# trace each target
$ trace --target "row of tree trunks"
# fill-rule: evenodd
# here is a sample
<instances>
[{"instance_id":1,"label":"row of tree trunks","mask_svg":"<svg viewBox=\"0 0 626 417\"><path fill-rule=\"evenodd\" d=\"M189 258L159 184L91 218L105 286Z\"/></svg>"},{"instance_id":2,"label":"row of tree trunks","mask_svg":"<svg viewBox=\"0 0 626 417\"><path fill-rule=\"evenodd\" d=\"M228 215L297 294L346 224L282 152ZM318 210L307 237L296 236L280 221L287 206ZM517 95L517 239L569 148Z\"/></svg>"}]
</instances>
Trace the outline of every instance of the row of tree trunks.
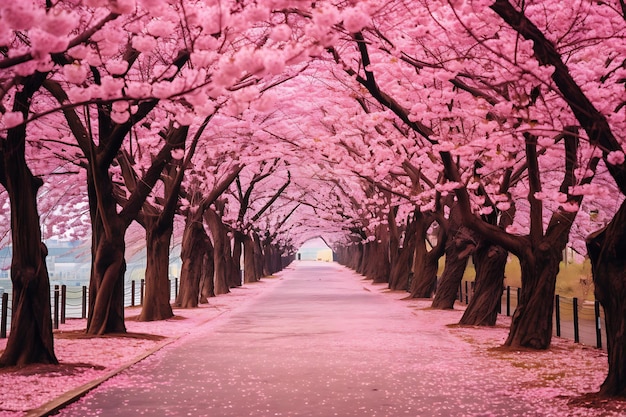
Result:
<instances>
[{"instance_id":1,"label":"row of tree trunks","mask_svg":"<svg viewBox=\"0 0 626 417\"><path fill-rule=\"evenodd\" d=\"M364 270L363 274L366 278L371 280L375 283L386 283L389 281L390 265L389 256L388 239L378 240L369 242L366 244L367 250L367 256L364 260Z\"/></svg>"},{"instance_id":2,"label":"row of tree trunks","mask_svg":"<svg viewBox=\"0 0 626 417\"><path fill-rule=\"evenodd\" d=\"M625 317L624 278L626 274L626 264L624 257L625 218L623 205L607 227L589 236L587 246L591 260L596 297L604 307L609 353L608 361L609 369L608 375L600 390L600 395L626 397L626 358ZM490 7L506 22L524 38L533 42L535 56L541 65L548 65L553 68L552 79L588 136L590 143L602 149L605 165L623 194L626 194L626 163L614 164L607 161L607 156L612 152L623 152L622 146L613 133L606 117L597 110L574 79L555 46L523 12L518 10L508 0L496 0ZM623 11L625 2L621 2Z\"/></svg>"},{"instance_id":3,"label":"row of tree trunks","mask_svg":"<svg viewBox=\"0 0 626 417\"><path fill-rule=\"evenodd\" d=\"M282 258L282 253L268 238L263 244L264 263L263 270L265 276L270 276L283 269Z\"/></svg>"},{"instance_id":4,"label":"row of tree trunks","mask_svg":"<svg viewBox=\"0 0 626 417\"><path fill-rule=\"evenodd\" d=\"M335 253L337 262L351 269L356 271L359 265L360 261L362 257L362 246L359 242L354 244L340 247L336 249Z\"/></svg>"},{"instance_id":5,"label":"row of tree trunks","mask_svg":"<svg viewBox=\"0 0 626 417\"><path fill-rule=\"evenodd\" d=\"M224 247L230 248L230 241L224 227L212 226L221 233L213 238L214 245L207 234L201 221L198 221L199 215L188 215L182 244L181 257L183 263L181 272L180 287L176 305L182 308L196 308L199 303L207 302L209 298L224 293L217 289L218 284L227 289L225 277L230 273L224 271L229 268L239 276L239 268L235 268L232 262L228 263L224 259ZM266 245L264 252L257 234L253 233L249 235L243 235L244 265L244 276L247 283L260 281L265 269L265 275L270 275L281 270L294 259L292 255L286 255L272 244ZM219 217L214 211L210 210L204 217L207 223L218 221Z\"/></svg>"}]
</instances>

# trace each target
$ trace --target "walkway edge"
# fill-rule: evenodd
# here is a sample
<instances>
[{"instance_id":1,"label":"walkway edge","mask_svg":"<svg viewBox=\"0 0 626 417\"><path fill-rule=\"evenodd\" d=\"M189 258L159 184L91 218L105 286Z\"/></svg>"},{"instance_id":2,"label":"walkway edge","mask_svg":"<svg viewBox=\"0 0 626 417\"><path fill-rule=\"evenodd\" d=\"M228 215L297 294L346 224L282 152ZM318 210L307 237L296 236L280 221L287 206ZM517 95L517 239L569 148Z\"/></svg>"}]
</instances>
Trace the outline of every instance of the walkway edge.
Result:
<instances>
[{"instance_id":1,"label":"walkway edge","mask_svg":"<svg viewBox=\"0 0 626 417\"><path fill-rule=\"evenodd\" d=\"M187 332L167 340L138 356L129 362L96 379L64 393L53 400L39 407L26 412L22 417L47 417L57 412L68 405L78 400L83 396L106 381L171 344L190 334L191 333ZM223 315L226 311L221 311L216 316L207 319L199 323L197 328Z\"/></svg>"},{"instance_id":2,"label":"walkway edge","mask_svg":"<svg viewBox=\"0 0 626 417\"><path fill-rule=\"evenodd\" d=\"M166 346L180 339L183 335L168 340L143 353L126 364L96 379L76 388L66 392L55 399L35 409L29 410L23 417L45 417L57 412L66 406L76 401L90 391L109 379L113 377L160 350Z\"/></svg>"}]
</instances>

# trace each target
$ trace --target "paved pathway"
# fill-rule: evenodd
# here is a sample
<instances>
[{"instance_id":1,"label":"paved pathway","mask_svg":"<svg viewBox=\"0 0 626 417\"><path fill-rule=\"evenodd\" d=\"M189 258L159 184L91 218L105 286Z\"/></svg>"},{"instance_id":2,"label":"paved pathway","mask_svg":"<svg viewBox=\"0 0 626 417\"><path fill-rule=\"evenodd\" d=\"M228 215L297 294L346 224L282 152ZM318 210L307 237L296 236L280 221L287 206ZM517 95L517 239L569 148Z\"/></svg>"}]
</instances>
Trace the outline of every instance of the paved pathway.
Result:
<instances>
[{"instance_id":1,"label":"paved pathway","mask_svg":"<svg viewBox=\"0 0 626 417\"><path fill-rule=\"evenodd\" d=\"M482 378L480 369L465 373L471 365L457 348L448 348L449 333L422 329L415 315L420 312L408 308L406 304L369 290L361 277L335 264L299 262L281 274L282 281L255 299L236 309L227 318L177 342L113 379L62 411L63 416L320 416L388 416L533 415L521 401L504 393L493 392L501 382L491 376Z\"/></svg>"}]
</instances>

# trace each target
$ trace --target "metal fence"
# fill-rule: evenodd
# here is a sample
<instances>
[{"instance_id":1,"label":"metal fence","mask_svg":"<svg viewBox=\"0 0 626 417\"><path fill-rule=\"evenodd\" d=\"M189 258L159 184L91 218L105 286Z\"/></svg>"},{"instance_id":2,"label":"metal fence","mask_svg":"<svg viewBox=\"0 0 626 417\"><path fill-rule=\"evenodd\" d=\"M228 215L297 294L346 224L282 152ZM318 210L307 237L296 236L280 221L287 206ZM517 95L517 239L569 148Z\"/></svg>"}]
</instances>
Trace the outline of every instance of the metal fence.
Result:
<instances>
[{"instance_id":1,"label":"metal fence","mask_svg":"<svg viewBox=\"0 0 626 417\"><path fill-rule=\"evenodd\" d=\"M67 318L86 318L88 313L89 303L89 293L87 285L53 285L51 288L51 310L54 329L58 329L60 324L64 324ZM127 307L139 306L143 305L145 289L145 281L142 279L138 281L132 280L125 282L124 299L124 306ZM2 293L0 311L0 338L6 338L10 328L11 314L12 291L10 289ZM179 279L176 277L169 280L170 284L170 301L175 300L178 295L179 283Z\"/></svg>"},{"instance_id":2,"label":"metal fence","mask_svg":"<svg viewBox=\"0 0 626 417\"><path fill-rule=\"evenodd\" d=\"M604 313L598 301L592 302L556 295L553 316L553 331L555 336L570 339L583 344L605 349L606 333L602 325L604 321ZM53 285L51 288L51 304L54 329L58 329L59 324L64 324L67 318L87 318L89 302L88 286ZM125 307L139 306L143 305L145 286L144 279L138 281L132 280L125 283L124 303ZM508 286L503 291L500 307L500 313L508 316L512 316L518 304L521 289ZM10 327L11 311L11 290L2 293L0 312L0 338L5 338ZM473 294L473 282L463 281L459 287L458 298L461 303L468 304ZM172 278L170 282L170 300L175 300L178 294L179 284L178 278Z\"/></svg>"},{"instance_id":3,"label":"metal fence","mask_svg":"<svg viewBox=\"0 0 626 417\"><path fill-rule=\"evenodd\" d=\"M555 297L553 317L553 332L555 336L572 340L576 342L606 350L606 332L602 325L604 321L604 312L598 301L582 301L577 298L564 297L557 294ZM500 313L508 316L512 316L519 302L521 289L507 286L503 291L500 307ZM458 293L460 302L468 304L473 294L473 282L463 281L460 286Z\"/></svg>"}]
</instances>

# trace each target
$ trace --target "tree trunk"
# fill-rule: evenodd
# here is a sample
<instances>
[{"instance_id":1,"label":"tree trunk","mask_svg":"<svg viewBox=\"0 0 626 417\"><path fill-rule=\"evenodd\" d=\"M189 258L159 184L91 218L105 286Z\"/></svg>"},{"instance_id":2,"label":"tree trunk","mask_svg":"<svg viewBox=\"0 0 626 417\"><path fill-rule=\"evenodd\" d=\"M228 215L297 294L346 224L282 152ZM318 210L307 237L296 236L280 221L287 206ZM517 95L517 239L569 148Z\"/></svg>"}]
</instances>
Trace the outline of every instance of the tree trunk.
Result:
<instances>
[{"instance_id":1,"label":"tree trunk","mask_svg":"<svg viewBox=\"0 0 626 417\"><path fill-rule=\"evenodd\" d=\"M608 364L609 368L607 377L601 386L599 394L605 396L626 397L626 258L624 254L626 254L626 202L624 202L609 224L603 229L590 235L587 240L587 246L592 266L595 299L600 302L604 309L607 340Z\"/></svg>"},{"instance_id":2,"label":"tree trunk","mask_svg":"<svg viewBox=\"0 0 626 417\"><path fill-rule=\"evenodd\" d=\"M241 262L243 239L243 235L239 232L235 230L234 235L233 242L232 255L230 256L232 265L231 264L230 287L238 287L242 285L241 272Z\"/></svg>"},{"instance_id":3,"label":"tree trunk","mask_svg":"<svg viewBox=\"0 0 626 417\"><path fill-rule=\"evenodd\" d=\"M145 288L144 301L141 313L139 317L139 321L147 321L164 320L173 317L173 313L170 302L169 259L171 237L173 230L171 225L163 226L159 220L159 216L155 216L145 215L147 261L145 275Z\"/></svg>"},{"instance_id":4,"label":"tree trunk","mask_svg":"<svg viewBox=\"0 0 626 417\"><path fill-rule=\"evenodd\" d=\"M126 333L124 313L124 275L126 270L124 237L127 226L116 213L116 204L112 196L112 186L106 167L95 180L90 166L88 170L88 185L90 204L90 211L92 222L92 266L89 290L89 314L87 322L86 334L101 335L109 333ZM98 198L98 194L111 196L110 198Z\"/></svg>"},{"instance_id":5,"label":"tree trunk","mask_svg":"<svg viewBox=\"0 0 626 417\"><path fill-rule=\"evenodd\" d=\"M273 255L272 250L273 252L273 247L268 241L264 241L262 245L263 245L263 272L264 276L270 276L274 273L274 269L272 263Z\"/></svg>"},{"instance_id":6,"label":"tree trunk","mask_svg":"<svg viewBox=\"0 0 626 417\"><path fill-rule=\"evenodd\" d=\"M387 217L388 225L388 250L389 268L387 280L388 286L391 290L394 269L398 269L398 265L401 249L400 240L403 227L398 227L396 220L396 218L398 207L396 206L390 209ZM395 272L398 273L402 276L403 272L399 271ZM407 241L406 234L405 232L405 241ZM408 271L407 273L407 282L408 280ZM411 222L409 218L407 222ZM406 289L406 286L401 289Z\"/></svg>"},{"instance_id":7,"label":"tree trunk","mask_svg":"<svg viewBox=\"0 0 626 417\"><path fill-rule=\"evenodd\" d=\"M273 273L277 273L283 269L283 253L281 249L276 245L272 245L273 249L272 253L273 255L272 259Z\"/></svg>"},{"instance_id":8,"label":"tree trunk","mask_svg":"<svg viewBox=\"0 0 626 417\"><path fill-rule=\"evenodd\" d=\"M8 130L6 138L0 138L0 182L8 192L11 210L12 261L11 265L12 297L12 312L11 329L4 352L0 358L0 366L21 366L34 363L59 364L54 352L50 302L50 290L49 277L46 265L47 247L42 243L39 213L37 207L37 191L44 184L41 179L33 176L25 160L26 125L20 125ZM38 73L23 80L23 87L15 96L13 111L19 111L27 118L32 97L46 77L44 73Z\"/></svg>"},{"instance_id":9,"label":"tree trunk","mask_svg":"<svg viewBox=\"0 0 626 417\"><path fill-rule=\"evenodd\" d=\"M475 287L474 294L460 321L461 325L488 326L495 326L501 301L505 268L508 256L508 252L501 247L482 239L479 244L473 255L474 264L476 269Z\"/></svg>"},{"instance_id":10,"label":"tree trunk","mask_svg":"<svg viewBox=\"0 0 626 417\"><path fill-rule=\"evenodd\" d=\"M111 178L108 173L108 166L95 166L91 163L87 170L88 188L88 193L90 204L90 213L92 224L92 266L89 290L89 313L86 332L93 335L102 335L108 333L126 333L124 317L124 275L126 270L125 253L125 242L124 238L128 225L117 213Z\"/></svg>"},{"instance_id":11,"label":"tree trunk","mask_svg":"<svg viewBox=\"0 0 626 417\"><path fill-rule=\"evenodd\" d=\"M206 249L203 251L202 262L203 266L202 267L200 287L200 303L208 303L208 299L216 296L214 286L214 276L215 272L214 261L214 251L209 238L205 234L205 239L204 244Z\"/></svg>"},{"instance_id":12,"label":"tree trunk","mask_svg":"<svg viewBox=\"0 0 626 417\"><path fill-rule=\"evenodd\" d=\"M283 253L281 256L281 271L285 269L288 266L294 261L294 254L290 253L286 253L288 254Z\"/></svg>"},{"instance_id":13,"label":"tree trunk","mask_svg":"<svg viewBox=\"0 0 626 417\"><path fill-rule=\"evenodd\" d=\"M12 259L11 267L12 295L12 310L11 328L6 347L0 359L0 366L21 366L34 363L57 364L58 362L54 352L50 300L50 286L48 272L46 265L47 247L41 242L40 220L37 208L36 194L43 181L34 177L24 161L24 142L11 131L4 144L0 144L4 157L4 173L0 174L9 195L11 210Z\"/></svg>"},{"instance_id":14,"label":"tree trunk","mask_svg":"<svg viewBox=\"0 0 626 417\"><path fill-rule=\"evenodd\" d=\"M447 237L446 228L440 225L436 245L428 251L426 236L431 223L424 214L416 210L415 214L416 230L416 239L413 272L414 274L410 289L411 298L430 298L435 290L437 279L437 275L439 264L439 260L443 254L446 247Z\"/></svg>"},{"instance_id":15,"label":"tree trunk","mask_svg":"<svg viewBox=\"0 0 626 417\"><path fill-rule=\"evenodd\" d=\"M363 252L365 252L365 245L360 242L353 245L353 249L351 251L352 257L349 262L352 264L352 268L355 272L360 273L359 270L363 262L363 257L365 256Z\"/></svg>"},{"instance_id":16,"label":"tree trunk","mask_svg":"<svg viewBox=\"0 0 626 417\"><path fill-rule=\"evenodd\" d=\"M375 283L389 283L390 268L391 268L389 256L389 233L386 225L381 224L377 227L375 232L376 240L370 242L371 246L370 255L368 259L368 269L365 275Z\"/></svg>"},{"instance_id":17,"label":"tree trunk","mask_svg":"<svg viewBox=\"0 0 626 417\"><path fill-rule=\"evenodd\" d=\"M259 235L255 232L252 237L254 242L254 255L255 269L259 277L267 276L264 273L264 257L262 244Z\"/></svg>"},{"instance_id":18,"label":"tree trunk","mask_svg":"<svg viewBox=\"0 0 626 417\"><path fill-rule=\"evenodd\" d=\"M125 246L124 237L125 227L115 227L115 231L110 238L95 232L92 238L93 263L89 289L89 313L86 332L93 335L101 335L109 333L126 333L124 317L124 276L126 269L126 263L124 257Z\"/></svg>"},{"instance_id":19,"label":"tree trunk","mask_svg":"<svg viewBox=\"0 0 626 417\"><path fill-rule=\"evenodd\" d=\"M244 235L243 241L244 255L244 279L246 283L255 282L260 281L260 275L256 269L255 254L255 249L254 240L249 235Z\"/></svg>"},{"instance_id":20,"label":"tree trunk","mask_svg":"<svg viewBox=\"0 0 626 417\"><path fill-rule=\"evenodd\" d=\"M281 254L280 250L270 241L266 241L264 244L264 271L268 276L280 271L282 267Z\"/></svg>"},{"instance_id":21,"label":"tree trunk","mask_svg":"<svg viewBox=\"0 0 626 417\"><path fill-rule=\"evenodd\" d=\"M230 292L229 290L231 278L232 261L227 254L230 254L230 240L228 237L227 232L218 214L213 209L208 209L205 213L205 218L211 232L211 236L213 240L215 273L214 276L214 290L216 295L225 294Z\"/></svg>"},{"instance_id":22,"label":"tree trunk","mask_svg":"<svg viewBox=\"0 0 626 417\"><path fill-rule=\"evenodd\" d=\"M202 272L205 243L205 239L208 239L201 220L201 215L197 213L189 213L187 216L181 247L181 258L182 262L179 293L176 302L176 306L183 308L194 308L198 307L200 288L200 283Z\"/></svg>"},{"instance_id":23,"label":"tree trunk","mask_svg":"<svg viewBox=\"0 0 626 417\"><path fill-rule=\"evenodd\" d=\"M550 345L552 334L555 285L564 246L550 244L546 242L534 251L532 259L520 258L522 278L522 290L519 303L512 318L511 329L504 346L521 347L527 347L535 349L547 349Z\"/></svg>"},{"instance_id":24,"label":"tree trunk","mask_svg":"<svg viewBox=\"0 0 626 417\"><path fill-rule=\"evenodd\" d=\"M459 286L461 282L470 256L475 247L475 244L470 230L462 226L457 229L452 229L448 232L454 237L447 240L446 245L445 256L446 256L444 269L432 304L432 308L437 309L452 309L457 296Z\"/></svg>"},{"instance_id":25,"label":"tree trunk","mask_svg":"<svg viewBox=\"0 0 626 417\"><path fill-rule=\"evenodd\" d=\"M360 248L358 261L356 265L355 271L361 275L365 275L365 272L368 256L369 258L370 248L369 242L365 243L359 243Z\"/></svg>"},{"instance_id":26,"label":"tree trunk","mask_svg":"<svg viewBox=\"0 0 626 417\"><path fill-rule=\"evenodd\" d=\"M413 219L408 219L402 247L397 249L398 253L390 270L389 287L392 290L408 290L409 282L409 276L412 271L414 260L414 256L416 248L416 221Z\"/></svg>"}]
</instances>

